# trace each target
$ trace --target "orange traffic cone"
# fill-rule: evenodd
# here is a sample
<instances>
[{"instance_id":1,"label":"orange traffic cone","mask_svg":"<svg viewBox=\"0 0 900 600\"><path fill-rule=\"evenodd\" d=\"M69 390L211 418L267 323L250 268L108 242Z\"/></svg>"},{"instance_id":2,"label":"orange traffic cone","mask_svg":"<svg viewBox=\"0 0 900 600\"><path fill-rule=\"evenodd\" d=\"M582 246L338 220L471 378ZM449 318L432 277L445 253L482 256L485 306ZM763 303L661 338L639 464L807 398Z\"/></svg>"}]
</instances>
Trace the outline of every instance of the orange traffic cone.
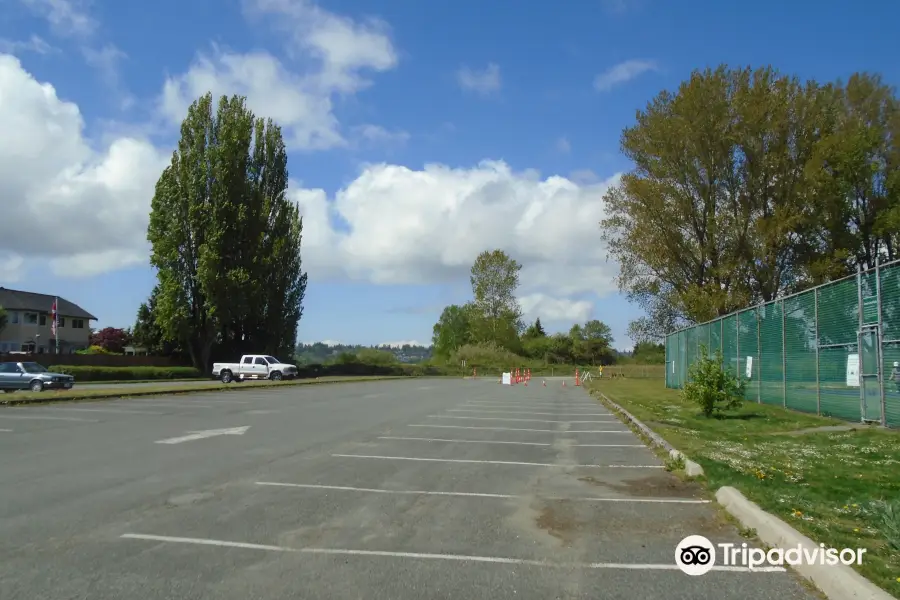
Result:
<instances>
[{"instance_id":1,"label":"orange traffic cone","mask_svg":"<svg viewBox=\"0 0 900 600\"><path fill-rule=\"evenodd\" d=\"M542 387L546 387L546 382L544 379L542 382Z\"/></svg>"}]
</instances>

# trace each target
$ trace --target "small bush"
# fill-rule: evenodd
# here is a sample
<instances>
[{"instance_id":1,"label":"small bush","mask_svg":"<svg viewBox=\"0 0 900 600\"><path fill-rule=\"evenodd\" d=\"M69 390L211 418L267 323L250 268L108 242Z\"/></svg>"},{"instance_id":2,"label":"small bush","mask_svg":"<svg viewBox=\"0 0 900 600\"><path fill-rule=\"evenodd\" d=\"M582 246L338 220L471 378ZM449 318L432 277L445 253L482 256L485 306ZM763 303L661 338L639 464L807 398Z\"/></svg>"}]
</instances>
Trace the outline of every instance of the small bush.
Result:
<instances>
[{"instance_id":1,"label":"small bush","mask_svg":"<svg viewBox=\"0 0 900 600\"><path fill-rule=\"evenodd\" d=\"M73 375L77 382L102 381L166 380L195 378L204 376L199 371L191 367L159 367L145 366L123 367L87 366L56 365L48 367L49 371Z\"/></svg>"},{"instance_id":2,"label":"small bush","mask_svg":"<svg viewBox=\"0 0 900 600\"><path fill-rule=\"evenodd\" d=\"M97 345L92 345L87 348L83 350L78 350L74 353L85 355L107 355L112 353L105 348L101 346Z\"/></svg>"},{"instance_id":3,"label":"small bush","mask_svg":"<svg viewBox=\"0 0 900 600\"><path fill-rule=\"evenodd\" d=\"M739 408L742 404L744 391L744 382L733 373L723 367L723 358L721 353L718 349L715 355L709 356L706 346L700 346L700 357L689 367L689 380L684 386L682 393L683 398L687 401L698 405L706 417L710 417L714 414L718 415L727 410Z\"/></svg>"},{"instance_id":4,"label":"small bush","mask_svg":"<svg viewBox=\"0 0 900 600\"><path fill-rule=\"evenodd\" d=\"M889 546L895 551L900 552L900 500L894 500L892 501L881 501L875 502L873 507L877 520L877 527L888 542Z\"/></svg>"}]
</instances>

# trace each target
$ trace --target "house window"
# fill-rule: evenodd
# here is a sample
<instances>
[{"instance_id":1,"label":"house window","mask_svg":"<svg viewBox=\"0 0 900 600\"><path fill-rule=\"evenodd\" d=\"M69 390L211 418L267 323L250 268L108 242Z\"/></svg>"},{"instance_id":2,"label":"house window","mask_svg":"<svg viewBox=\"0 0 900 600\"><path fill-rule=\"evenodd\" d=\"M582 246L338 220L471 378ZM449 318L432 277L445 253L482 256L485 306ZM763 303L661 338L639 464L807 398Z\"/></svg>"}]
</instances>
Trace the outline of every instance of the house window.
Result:
<instances>
[{"instance_id":1,"label":"house window","mask_svg":"<svg viewBox=\"0 0 900 600\"><path fill-rule=\"evenodd\" d=\"M10 323L14 324L18 324L19 322L19 313L17 312L12 312L10 313L9 314L9 319Z\"/></svg>"},{"instance_id":2,"label":"house window","mask_svg":"<svg viewBox=\"0 0 900 600\"><path fill-rule=\"evenodd\" d=\"M60 327L64 327L65 325L65 317L58 317L58 326Z\"/></svg>"},{"instance_id":3,"label":"house window","mask_svg":"<svg viewBox=\"0 0 900 600\"><path fill-rule=\"evenodd\" d=\"M84 320L82 319L73 319L72 322L72 328L79 329L83 329L84 327Z\"/></svg>"},{"instance_id":4,"label":"house window","mask_svg":"<svg viewBox=\"0 0 900 600\"><path fill-rule=\"evenodd\" d=\"M47 316L44 312L39 315L39 325L42 326L46 326L47 322Z\"/></svg>"},{"instance_id":5,"label":"house window","mask_svg":"<svg viewBox=\"0 0 900 600\"><path fill-rule=\"evenodd\" d=\"M24 315L24 324L29 325L38 325L38 314L34 313L26 312Z\"/></svg>"}]
</instances>

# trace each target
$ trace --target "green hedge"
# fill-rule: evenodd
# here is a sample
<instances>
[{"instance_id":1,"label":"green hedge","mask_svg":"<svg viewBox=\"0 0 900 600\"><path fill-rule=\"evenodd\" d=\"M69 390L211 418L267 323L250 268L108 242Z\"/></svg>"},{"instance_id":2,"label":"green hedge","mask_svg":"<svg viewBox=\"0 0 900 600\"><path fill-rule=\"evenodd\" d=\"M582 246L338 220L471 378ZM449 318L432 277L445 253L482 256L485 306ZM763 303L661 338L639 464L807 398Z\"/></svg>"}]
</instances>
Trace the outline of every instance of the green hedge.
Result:
<instances>
[{"instance_id":1,"label":"green hedge","mask_svg":"<svg viewBox=\"0 0 900 600\"><path fill-rule=\"evenodd\" d=\"M143 366L127 367L82 366L57 365L48 367L49 371L73 375L79 381L114 381L183 379L203 377L198 370L191 367L147 367Z\"/></svg>"}]
</instances>

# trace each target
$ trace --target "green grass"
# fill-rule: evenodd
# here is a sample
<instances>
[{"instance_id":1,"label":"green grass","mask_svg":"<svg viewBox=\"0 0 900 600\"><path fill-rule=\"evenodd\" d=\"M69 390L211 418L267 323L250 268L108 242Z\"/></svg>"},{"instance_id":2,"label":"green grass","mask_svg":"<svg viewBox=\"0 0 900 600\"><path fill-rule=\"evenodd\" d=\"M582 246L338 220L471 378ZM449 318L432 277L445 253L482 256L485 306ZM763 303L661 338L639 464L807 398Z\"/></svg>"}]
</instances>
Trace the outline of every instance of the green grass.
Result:
<instances>
[{"instance_id":1,"label":"green grass","mask_svg":"<svg viewBox=\"0 0 900 600\"><path fill-rule=\"evenodd\" d=\"M618 379L591 382L590 389L600 391L627 410L704 468L707 485L714 490L724 486L733 486L770 513L775 514L815 541L837 548L864 548L868 550L862 565L855 569L893 595L900 596L900 432L854 424L851 431L797 432L825 426L852 426L844 421L786 410L779 407L748 402L723 418L705 418L698 407L685 403L678 390L668 390L661 381ZM897 503L892 516L884 501Z\"/></svg>"},{"instance_id":2,"label":"green grass","mask_svg":"<svg viewBox=\"0 0 900 600\"><path fill-rule=\"evenodd\" d=\"M55 402L71 402L162 395L184 394L216 391L220 392L245 390L251 388L268 388L335 383L403 379L408 379L404 376L335 376L322 378L274 382L266 381L225 384L214 382L204 385L179 386L175 385L141 386L137 387L127 385L98 389L80 389L49 391L38 393L28 391L0 394L0 405L14 405Z\"/></svg>"},{"instance_id":3,"label":"green grass","mask_svg":"<svg viewBox=\"0 0 900 600\"><path fill-rule=\"evenodd\" d=\"M103 380L95 380L97 381L88 380L78 381L76 378L76 386L80 384L85 385L95 385L99 384L106 385L124 385L136 383L149 383L172 382L182 382L215 381L210 377L193 377L191 378L155 379Z\"/></svg>"}]
</instances>

